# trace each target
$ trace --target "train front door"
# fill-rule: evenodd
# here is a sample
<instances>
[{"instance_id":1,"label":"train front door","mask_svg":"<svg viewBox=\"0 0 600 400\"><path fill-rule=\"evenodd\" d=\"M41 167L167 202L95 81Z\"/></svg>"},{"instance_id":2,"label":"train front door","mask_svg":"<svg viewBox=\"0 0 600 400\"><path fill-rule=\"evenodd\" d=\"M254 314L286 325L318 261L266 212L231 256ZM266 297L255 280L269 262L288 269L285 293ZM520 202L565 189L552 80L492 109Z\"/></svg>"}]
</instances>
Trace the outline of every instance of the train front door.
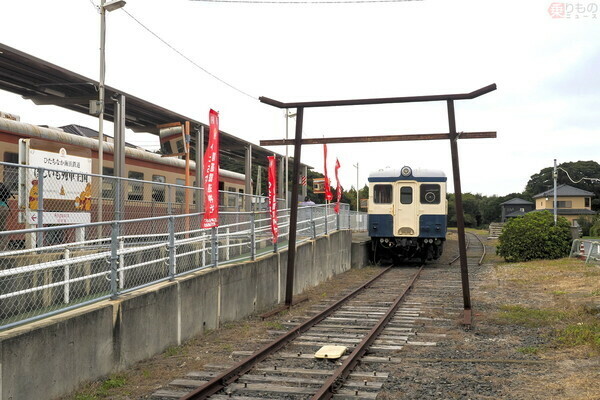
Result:
<instances>
[{"instance_id":1,"label":"train front door","mask_svg":"<svg viewBox=\"0 0 600 400\"><path fill-rule=\"evenodd\" d=\"M418 199L417 192L417 182L401 181L396 184L395 207L396 210L394 218L394 236L411 237L415 237L419 235L419 222L417 216Z\"/></svg>"}]
</instances>

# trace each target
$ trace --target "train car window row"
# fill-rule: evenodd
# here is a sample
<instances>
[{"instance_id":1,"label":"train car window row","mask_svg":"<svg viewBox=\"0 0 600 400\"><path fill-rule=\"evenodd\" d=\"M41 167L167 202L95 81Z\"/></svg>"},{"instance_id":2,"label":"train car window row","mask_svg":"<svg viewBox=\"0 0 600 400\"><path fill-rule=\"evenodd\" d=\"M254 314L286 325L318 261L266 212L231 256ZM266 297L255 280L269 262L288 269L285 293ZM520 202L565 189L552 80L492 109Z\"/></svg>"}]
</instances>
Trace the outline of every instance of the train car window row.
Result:
<instances>
[{"instance_id":1,"label":"train car window row","mask_svg":"<svg viewBox=\"0 0 600 400\"><path fill-rule=\"evenodd\" d=\"M152 190L152 197L153 201L160 202L164 202L165 200L165 190L166 192L165 186L161 185L153 185ZM166 177L161 175L154 175L153 174L152 179L153 182L164 183L166 182Z\"/></svg>"},{"instance_id":2,"label":"train car window row","mask_svg":"<svg viewBox=\"0 0 600 400\"><path fill-rule=\"evenodd\" d=\"M400 200L401 204L412 204L413 200L413 191L412 187L404 186L400 188Z\"/></svg>"},{"instance_id":3,"label":"train car window row","mask_svg":"<svg viewBox=\"0 0 600 400\"><path fill-rule=\"evenodd\" d=\"M373 189L373 200L375 204L392 204L392 185L386 184L388 185L376 184Z\"/></svg>"},{"instance_id":4,"label":"train car window row","mask_svg":"<svg viewBox=\"0 0 600 400\"><path fill-rule=\"evenodd\" d=\"M17 192L18 188L18 172L17 168L12 167L8 166L3 166L3 182L6 187L11 191ZM18 154L10 152L4 152L3 161L15 164L18 164Z\"/></svg>"},{"instance_id":5,"label":"train car window row","mask_svg":"<svg viewBox=\"0 0 600 400\"><path fill-rule=\"evenodd\" d=\"M114 197L115 189L115 183L113 179L102 179L102 198L112 199ZM103 165L103 170L102 174L105 176L114 176L114 169L110 167L104 167Z\"/></svg>"},{"instance_id":6,"label":"train car window row","mask_svg":"<svg viewBox=\"0 0 600 400\"><path fill-rule=\"evenodd\" d=\"M128 191L128 200L142 201L144 197L143 190L143 183L133 182L129 182ZM144 180L144 175L142 172L134 171L129 171L128 178L133 179L140 180Z\"/></svg>"},{"instance_id":7,"label":"train car window row","mask_svg":"<svg viewBox=\"0 0 600 400\"><path fill-rule=\"evenodd\" d=\"M420 202L423 204L440 204L441 199L440 190L440 185L436 184L422 184L420 188Z\"/></svg>"}]
</instances>

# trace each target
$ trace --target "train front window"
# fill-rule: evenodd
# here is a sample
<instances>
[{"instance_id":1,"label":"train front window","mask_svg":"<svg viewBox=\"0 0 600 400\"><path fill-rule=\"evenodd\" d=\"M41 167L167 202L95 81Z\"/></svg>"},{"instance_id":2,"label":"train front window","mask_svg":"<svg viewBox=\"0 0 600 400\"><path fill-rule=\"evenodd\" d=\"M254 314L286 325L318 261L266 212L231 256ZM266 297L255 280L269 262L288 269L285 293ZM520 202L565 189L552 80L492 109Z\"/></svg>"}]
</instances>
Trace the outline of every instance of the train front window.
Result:
<instances>
[{"instance_id":1,"label":"train front window","mask_svg":"<svg viewBox=\"0 0 600 400\"><path fill-rule=\"evenodd\" d=\"M378 185L374 185L373 192L373 200L375 204L390 204L392 201L392 185L376 184Z\"/></svg>"},{"instance_id":2,"label":"train front window","mask_svg":"<svg viewBox=\"0 0 600 400\"><path fill-rule=\"evenodd\" d=\"M441 199L440 190L440 185L436 184L422 184L420 188L420 202L423 204L440 204Z\"/></svg>"},{"instance_id":3,"label":"train front window","mask_svg":"<svg viewBox=\"0 0 600 400\"><path fill-rule=\"evenodd\" d=\"M400 192L400 200L401 204L412 204L413 200L413 191L412 187L401 187Z\"/></svg>"}]
</instances>

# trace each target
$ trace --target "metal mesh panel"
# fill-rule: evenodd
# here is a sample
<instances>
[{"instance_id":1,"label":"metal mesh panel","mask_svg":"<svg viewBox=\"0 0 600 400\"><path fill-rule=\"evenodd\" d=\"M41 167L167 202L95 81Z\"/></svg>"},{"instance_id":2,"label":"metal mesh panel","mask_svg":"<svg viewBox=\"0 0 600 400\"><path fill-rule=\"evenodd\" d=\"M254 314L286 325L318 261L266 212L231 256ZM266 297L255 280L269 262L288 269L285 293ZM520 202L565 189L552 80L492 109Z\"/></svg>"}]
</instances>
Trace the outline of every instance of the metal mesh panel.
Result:
<instances>
[{"instance_id":1,"label":"metal mesh panel","mask_svg":"<svg viewBox=\"0 0 600 400\"><path fill-rule=\"evenodd\" d=\"M110 297L199 269L242 260L249 260L288 247L290 209L278 210L279 236L276 246L272 240L271 223L266 198L231 192L220 192L219 228L202 229L201 189L164 183L157 175L149 181L27 167L16 164L0 163L8 191L4 209L0 206L0 291L0 329L12 326L84 304ZM344 229L352 225L347 205L342 205L339 217L333 211L333 206L318 205L299 209L297 235L298 243L339 229Z\"/></svg>"}]
</instances>

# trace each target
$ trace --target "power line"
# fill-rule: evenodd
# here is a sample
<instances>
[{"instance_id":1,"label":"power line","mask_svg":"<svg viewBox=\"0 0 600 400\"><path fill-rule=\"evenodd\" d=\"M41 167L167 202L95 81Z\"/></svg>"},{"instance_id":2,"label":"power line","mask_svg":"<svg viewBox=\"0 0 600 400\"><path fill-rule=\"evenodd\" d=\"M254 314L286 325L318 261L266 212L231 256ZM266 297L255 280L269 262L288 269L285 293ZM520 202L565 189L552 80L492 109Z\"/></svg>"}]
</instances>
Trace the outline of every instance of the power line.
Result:
<instances>
[{"instance_id":1,"label":"power line","mask_svg":"<svg viewBox=\"0 0 600 400\"><path fill-rule=\"evenodd\" d=\"M253 99L254 100L258 100L257 96L253 96L246 92L230 84L207 70L185 55L162 38L141 22L125 9L123 8L121 9L132 19L160 41L178 54L193 65L201 70L205 73L222 83L240 93Z\"/></svg>"},{"instance_id":2,"label":"power line","mask_svg":"<svg viewBox=\"0 0 600 400\"><path fill-rule=\"evenodd\" d=\"M593 178L583 177L579 180L578 181L574 181L570 176L568 172L569 171L567 171L561 167L557 167L557 169L559 169L566 173L566 174L568 178L573 184L577 184L585 180L590 180L588 181L596 182L600 181L600 178Z\"/></svg>"},{"instance_id":3,"label":"power line","mask_svg":"<svg viewBox=\"0 0 600 400\"><path fill-rule=\"evenodd\" d=\"M295 4L353 4L376 3L394 3L416 1L424 1L422 0L345 0L316 0L312 1L306 0L290 1L284 0L280 1L274 0L189 0L191 1L215 3L231 3L254 4L280 4L284 5Z\"/></svg>"}]
</instances>

